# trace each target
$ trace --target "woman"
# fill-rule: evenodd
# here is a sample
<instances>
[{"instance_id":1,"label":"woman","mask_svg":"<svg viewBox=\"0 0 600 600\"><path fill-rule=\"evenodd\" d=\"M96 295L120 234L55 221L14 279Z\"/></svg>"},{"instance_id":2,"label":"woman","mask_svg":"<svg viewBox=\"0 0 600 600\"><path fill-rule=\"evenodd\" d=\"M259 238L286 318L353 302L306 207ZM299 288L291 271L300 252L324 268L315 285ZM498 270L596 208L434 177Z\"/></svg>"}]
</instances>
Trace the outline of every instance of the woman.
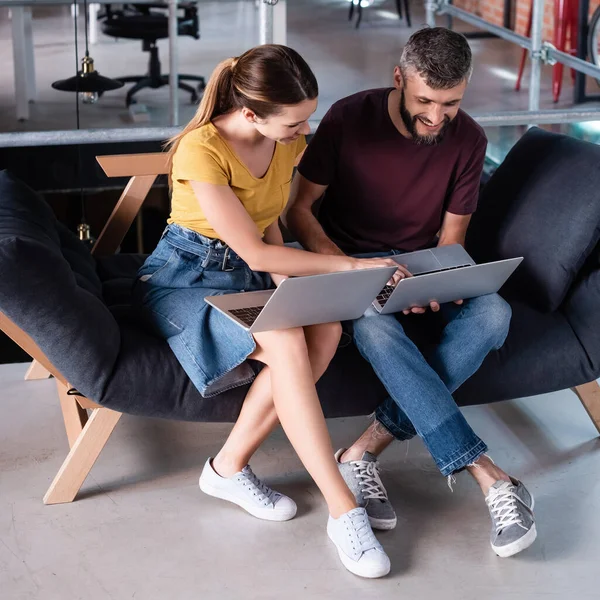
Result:
<instances>
[{"instance_id":1,"label":"woman","mask_svg":"<svg viewBox=\"0 0 600 600\"><path fill-rule=\"evenodd\" d=\"M204 297L217 294L266 289L288 277L397 265L389 259L360 260L348 257L318 255L284 246L277 221L287 202L293 167L306 144L304 134L309 133L308 119L317 108L317 81L307 64L293 49L267 44L253 49L236 59L228 59L215 68L195 117L170 143L172 195L172 210L168 225L158 245L139 272L137 291L145 312L160 335L166 338L177 358L203 396L210 396L254 380L244 402L241 414L222 450L206 463L199 484L205 493L233 502L258 518L281 521L293 518L297 510L293 500L274 491L256 477L247 462L279 421L293 446L323 494L329 508L328 535L336 545L343 564L355 574L375 578L389 573L389 560L372 532L364 509L358 508L337 467L315 386L336 351L341 331L339 323L249 334L203 301ZM252 359L265 365L257 376L246 359Z\"/></svg>"}]
</instances>

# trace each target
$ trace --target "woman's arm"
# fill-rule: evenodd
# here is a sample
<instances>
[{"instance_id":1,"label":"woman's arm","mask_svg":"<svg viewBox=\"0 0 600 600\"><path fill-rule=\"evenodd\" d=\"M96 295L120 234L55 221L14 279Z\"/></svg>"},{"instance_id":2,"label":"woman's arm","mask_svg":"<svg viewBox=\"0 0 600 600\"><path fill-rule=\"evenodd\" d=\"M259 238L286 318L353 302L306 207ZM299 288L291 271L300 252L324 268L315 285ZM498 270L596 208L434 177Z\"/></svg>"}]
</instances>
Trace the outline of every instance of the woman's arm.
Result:
<instances>
[{"instance_id":1,"label":"woman's arm","mask_svg":"<svg viewBox=\"0 0 600 600\"><path fill-rule=\"evenodd\" d=\"M266 228L263 240L266 244L279 246L283 246L284 242L278 220L276 220L271 225ZM270 273L272 279L276 286L279 286L281 282L287 278L287 276L274 273Z\"/></svg>"},{"instance_id":2,"label":"woman's arm","mask_svg":"<svg viewBox=\"0 0 600 600\"><path fill-rule=\"evenodd\" d=\"M253 270L295 276L319 274L357 269L390 266L397 266L392 259L376 259L360 260L345 256L322 255L293 248L265 243L262 238L255 224L239 200L228 186L222 186L194 181L190 182L206 218L221 240L230 246Z\"/></svg>"},{"instance_id":3,"label":"woman's arm","mask_svg":"<svg viewBox=\"0 0 600 600\"><path fill-rule=\"evenodd\" d=\"M296 276L347 270L353 268L347 257L326 257L283 246L268 244L264 242L256 225L230 187L192 181L191 184L205 216L220 238L227 244L255 271L270 272Z\"/></svg>"}]
</instances>

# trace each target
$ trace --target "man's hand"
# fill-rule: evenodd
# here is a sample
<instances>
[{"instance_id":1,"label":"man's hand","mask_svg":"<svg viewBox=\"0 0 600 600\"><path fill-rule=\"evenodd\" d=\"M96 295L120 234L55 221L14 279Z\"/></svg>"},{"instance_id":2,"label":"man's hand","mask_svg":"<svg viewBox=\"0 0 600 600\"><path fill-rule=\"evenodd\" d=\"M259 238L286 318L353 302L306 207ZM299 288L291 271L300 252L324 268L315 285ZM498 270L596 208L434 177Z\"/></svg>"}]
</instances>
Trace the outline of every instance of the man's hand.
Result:
<instances>
[{"instance_id":1,"label":"man's hand","mask_svg":"<svg viewBox=\"0 0 600 600\"><path fill-rule=\"evenodd\" d=\"M438 248L445 245L460 244L464 246L467 229L472 215L456 215L449 212L445 212L442 227L439 233L439 237ZM428 307L412 307L403 311L404 315L413 314L424 314L429 307L433 312L438 312L440 308L439 302L431 302ZM454 301L456 305L463 305L463 299Z\"/></svg>"},{"instance_id":2,"label":"man's hand","mask_svg":"<svg viewBox=\"0 0 600 600\"><path fill-rule=\"evenodd\" d=\"M403 314L407 315L410 314L422 314L427 311L427 307L412 307L403 311ZM434 312L438 312L440 309L440 304L434 301L429 304L429 308ZM462 305L464 300L460 299L453 302L458 305Z\"/></svg>"}]
</instances>

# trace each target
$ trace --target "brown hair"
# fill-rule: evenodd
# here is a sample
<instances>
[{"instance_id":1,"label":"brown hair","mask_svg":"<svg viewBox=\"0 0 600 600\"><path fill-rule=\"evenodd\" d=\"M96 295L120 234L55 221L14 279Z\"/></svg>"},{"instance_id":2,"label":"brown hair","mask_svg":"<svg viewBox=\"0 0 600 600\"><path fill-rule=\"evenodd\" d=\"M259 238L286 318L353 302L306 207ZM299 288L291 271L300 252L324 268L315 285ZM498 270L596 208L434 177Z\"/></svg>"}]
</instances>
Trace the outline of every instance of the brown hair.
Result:
<instances>
[{"instance_id":1,"label":"brown hair","mask_svg":"<svg viewBox=\"0 0 600 600\"><path fill-rule=\"evenodd\" d=\"M231 111L245 107L251 110L261 119L279 113L282 106L298 104L303 101L316 98L318 94L318 85L315 77L307 63L295 50L281 45L262 45L249 50L237 58L230 58L223 61L215 68L207 84L202 100L194 117L181 131L167 142L166 147L171 159L183 137L188 133L205 125L215 118Z\"/></svg>"}]
</instances>

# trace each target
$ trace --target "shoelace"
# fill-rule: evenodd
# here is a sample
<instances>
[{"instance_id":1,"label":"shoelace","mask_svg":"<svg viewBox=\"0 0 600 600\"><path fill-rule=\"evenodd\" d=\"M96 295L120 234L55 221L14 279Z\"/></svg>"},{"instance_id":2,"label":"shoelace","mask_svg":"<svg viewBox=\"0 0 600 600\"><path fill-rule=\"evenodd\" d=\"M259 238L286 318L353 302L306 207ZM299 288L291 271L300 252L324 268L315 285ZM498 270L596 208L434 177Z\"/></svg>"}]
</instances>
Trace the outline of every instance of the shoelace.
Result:
<instances>
[{"instance_id":1,"label":"shoelace","mask_svg":"<svg viewBox=\"0 0 600 600\"><path fill-rule=\"evenodd\" d=\"M353 530L356 534L359 545L359 549L361 552L365 552L378 546L377 540L371 528L366 512L362 510L360 511L353 511L349 516Z\"/></svg>"},{"instance_id":2,"label":"shoelace","mask_svg":"<svg viewBox=\"0 0 600 600\"><path fill-rule=\"evenodd\" d=\"M257 500L267 506L270 504L274 505L281 496L281 495L273 490L258 478L253 472L251 468L248 465L243 471L238 480L245 486L249 485L253 495L257 496Z\"/></svg>"},{"instance_id":3,"label":"shoelace","mask_svg":"<svg viewBox=\"0 0 600 600\"><path fill-rule=\"evenodd\" d=\"M381 481L379 473L379 463L371 461L355 461L355 471L360 482L363 493L364 499L374 499L387 500L387 493Z\"/></svg>"},{"instance_id":4,"label":"shoelace","mask_svg":"<svg viewBox=\"0 0 600 600\"><path fill-rule=\"evenodd\" d=\"M518 525L524 529L528 529L522 524L522 520L519 514L519 504L520 500L514 491L514 487L511 489L504 488L497 491L495 495L488 500L488 504L496 526L496 533L499 533L509 526L514 524Z\"/></svg>"}]
</instances>

